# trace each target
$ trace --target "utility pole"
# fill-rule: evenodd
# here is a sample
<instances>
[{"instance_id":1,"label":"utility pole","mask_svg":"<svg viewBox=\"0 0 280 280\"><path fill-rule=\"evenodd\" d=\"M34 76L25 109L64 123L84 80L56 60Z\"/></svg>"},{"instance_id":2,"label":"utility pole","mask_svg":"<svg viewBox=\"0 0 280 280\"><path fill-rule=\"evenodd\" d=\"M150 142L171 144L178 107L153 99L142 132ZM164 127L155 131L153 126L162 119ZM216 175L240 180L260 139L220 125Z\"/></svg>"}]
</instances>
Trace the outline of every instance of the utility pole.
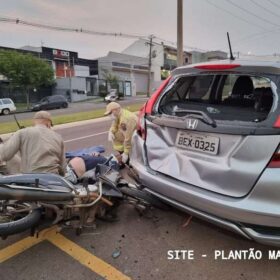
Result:
<instances>
[{"instance_id":1,"label":"utility pole","mask_svg":"<svg viewBox=\"0 0 280 280\"><path fill-rule=\"evenodd\" d=\"M177 0L177 67L182 66L183 64L183 0Z\"/></svg>"},{"instance_id":2,"label":"utility pole","mask_svg":"<svg viewBox=\"0 0 280 280\"><path fill-rule=\"evenodd\" d=\"M68 60L68 64L69 72L68 71L69 77L69 84L70 98L70 102L72 102L72 80L71 69L70 54L69 52Z\"/></svg>"},{"instance_id":3,"label":"utility pole","mask_svg":"<svg viewBox=\"0 0 280 280\"><path fill-rule=\"evenodd\" d=\"M150 90L151 84L151 74L152 58L152 52L153 40L154 36L152 35L151 34L149 42L146 43L146 45L149 45L149 54L148 71L148 75L147 92L147 97L150 97L151 88Z\"/></svg>"}]
</instances>

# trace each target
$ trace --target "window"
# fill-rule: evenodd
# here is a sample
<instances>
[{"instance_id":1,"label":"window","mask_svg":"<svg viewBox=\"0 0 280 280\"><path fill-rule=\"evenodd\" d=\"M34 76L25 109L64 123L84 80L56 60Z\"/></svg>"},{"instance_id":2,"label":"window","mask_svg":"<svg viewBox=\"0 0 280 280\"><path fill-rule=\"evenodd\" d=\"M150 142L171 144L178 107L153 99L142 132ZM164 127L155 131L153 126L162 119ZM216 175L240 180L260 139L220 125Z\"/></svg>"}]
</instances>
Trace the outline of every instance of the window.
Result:
<instances>
[{"instance_id":1,"label":"window","mask_svg":"<svg viewBox=\"0 0 280 280\"><path fill-rule=\"evenodd\" d=\"M185 116L188 111L200 111L204 112L214 119L219 120L232 120L258 122L265 120L272 107L273 101L273 92L271 88L271 79L267 77L257 76L228 74L218 74L213 74L183 77L177 80L165 94L160 103L160 110L164 113L181 116Z\"/></svg>"},{"instance_id":2,"label":"window","mask_svg":"<svg viewBox=\"0 0 280 280\"><path fill-rule=\"evenodd\" d=\"M8 104L12 104L12 101L9 99L2 99L3 104L7 105Z\"/></svg>"},{"instance_id":3,"label":"window","mask_svg":"<svg viewBox=\"0 0 280 280\"><path fill-rule=\"evenodd\" d=\"M63 96L59 95L55 95L50 97L50 101L55 102L61 102L65 101L65 98Z\"/></svg>"},{"instance_id":4,"label":"window","mask_svg":"<svg viewBox=\"0 0 280 280\"><path fill-rule=\"evenodd\" d=\"M127 68L131 68L131 65L129 64L117 62L112 62L112 66L119 67Z\"/></svg>"},{"instance_id":5,"label":"window","mask_svg":"<svg viewBox=\"0 0 280 280\"><path fill-rule=\"evenodd\" d=\"M166 101L171 100L175 100L197 102L209 99L211 88L214 79L214 75L208 75L206 76L199 76L193 77L195 76L180 79L177 84L165 97Z\"/></svg>"},{"instance_id":6,"label":"window","mask_svg":"<svg viewBox=\"0 0 280 280\"><path fill-rule=\"evenodd\" d=\"M222 93L222 101L228 98L231 94L233 85L235 84L237 77L232 75L230 75L226 77Z\"/></svg>"},{"instance_id":7,"label":"window","mask_svg":"<svg viewBox=\"0 0 280 280\"><path fill-rule=\"evenodd\" d=\"M148 66L134 65L133 68L136 69L144 70L148 70Z\"/></svg>"}]
</instances>

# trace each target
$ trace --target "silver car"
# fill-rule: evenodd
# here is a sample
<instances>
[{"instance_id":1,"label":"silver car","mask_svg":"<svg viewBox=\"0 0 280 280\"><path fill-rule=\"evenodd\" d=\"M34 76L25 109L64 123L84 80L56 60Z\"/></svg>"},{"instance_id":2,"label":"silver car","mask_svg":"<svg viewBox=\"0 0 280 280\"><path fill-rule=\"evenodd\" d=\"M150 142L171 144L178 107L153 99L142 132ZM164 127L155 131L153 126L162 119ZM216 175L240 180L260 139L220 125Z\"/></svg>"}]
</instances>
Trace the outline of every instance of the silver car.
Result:
<instances>
[{"instance_id":1,"label":"silver car","mask_svg":"<svg viewBox=\"0 0 280 280\"><path fill-rule=\"evenodd\" d=\"M141 180L151 193L172 205L196 216L233 231L247 238L265 244L280 245L280 100L280 63L268 62L232 61L228 60L187 66L175 69L172 74L154 94L140 111L138 127L133 137L133 148L131 156L131 163L138 173Z\"/></svg>"}]
</instances>

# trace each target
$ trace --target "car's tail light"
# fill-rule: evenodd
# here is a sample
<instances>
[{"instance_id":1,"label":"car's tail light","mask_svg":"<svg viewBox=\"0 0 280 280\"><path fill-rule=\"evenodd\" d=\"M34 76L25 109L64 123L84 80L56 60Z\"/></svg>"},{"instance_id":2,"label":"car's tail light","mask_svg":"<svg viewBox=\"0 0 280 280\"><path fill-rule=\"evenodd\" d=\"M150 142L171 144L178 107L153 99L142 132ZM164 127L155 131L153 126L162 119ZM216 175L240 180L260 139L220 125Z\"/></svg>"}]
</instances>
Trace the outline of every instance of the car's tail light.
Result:
<instances>
[{"instance_id":1,"label":"car's tail light","mask_svg":"<svg viewBox=\"0 0 280 280\"><path fill-rule=\"evenodd\" d=\"M171 76L169 76L152 95L150 98L140 110L139 113L138 117L137 130L138 133L145 141L146 137L146 131L145 116L151 114L153 110L153 108L158 98L164 89L167 85L171 78Z\"/></svg>"},{"instance_id":2,"label":"car's tail light","mask_svg":"<svg viewBox=\"0 0 280 280\"><path fill-rule=\"evenodd\" d=\"M194 68L202 70L225 70L232 69L242 66L239 64L210 64L208 65L200 65L194 66Z\"/></svg>"},{"instance_id":3,"label":"car's tail light","mask_svg":"<svg viewBox=\"0 0 280 280\"><path fill-rule=\"evenodd\" d=\"M137 131L140 136L145 140L146 139L146 135L145 120L145 111L146 103L140 110L138 116L137 127Z\"/></svg>"},{"instance_id":4,"label":"car's tail light","mask_svg":"<svg viewBox=\"0 0 280 280\"><path fill-rule=\"evenodd\" d=\"M147 101L146 105L146 109L145 113L147 114L151 114L154 106L158 98L162 92L169 82L171 78L171 76L169 76L160 86L152 95L148 101Z\"/></svg>"},{"instance_id":5,"label":"car's tail light","mask_svg":"<svg viewBox=\"0 0 280 280\"><path fill-rule=\"evenodd\" d=\"M275 122L273 126L275 128L280 128L280 117L279 115Z\"/></svg>"},{"instance_id":6,"label":"car's tail light","mask_svg":"<svg viewBox=\"0 0 280 280\"><path fill-rule=\"evenodd\" d=\"M279 147L272 157L268 165L268 168L280 168L280 149Z\"/></svg>"}]
</instances>

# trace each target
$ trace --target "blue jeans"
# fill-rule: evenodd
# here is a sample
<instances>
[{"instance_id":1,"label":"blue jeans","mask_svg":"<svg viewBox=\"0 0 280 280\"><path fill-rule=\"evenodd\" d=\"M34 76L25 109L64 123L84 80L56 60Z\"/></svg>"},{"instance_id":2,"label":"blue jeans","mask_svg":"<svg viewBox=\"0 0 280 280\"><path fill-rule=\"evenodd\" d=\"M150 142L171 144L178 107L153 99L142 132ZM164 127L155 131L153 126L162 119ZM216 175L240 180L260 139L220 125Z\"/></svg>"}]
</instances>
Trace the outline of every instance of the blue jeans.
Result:
<instances>
[{"instance_id":1,"label":"blue jeans","mask_svg":"<svg viewBox=\"0 0 280 280\"><path fill-rule=\"evenodd\" d=\"M101 156L94 156L85 154L80 156L79 157L83 159L85 163L86 171L93 169L99 164L103 164L105 163L107 159L105 157Z\"/></svg>"}]
</instances>

